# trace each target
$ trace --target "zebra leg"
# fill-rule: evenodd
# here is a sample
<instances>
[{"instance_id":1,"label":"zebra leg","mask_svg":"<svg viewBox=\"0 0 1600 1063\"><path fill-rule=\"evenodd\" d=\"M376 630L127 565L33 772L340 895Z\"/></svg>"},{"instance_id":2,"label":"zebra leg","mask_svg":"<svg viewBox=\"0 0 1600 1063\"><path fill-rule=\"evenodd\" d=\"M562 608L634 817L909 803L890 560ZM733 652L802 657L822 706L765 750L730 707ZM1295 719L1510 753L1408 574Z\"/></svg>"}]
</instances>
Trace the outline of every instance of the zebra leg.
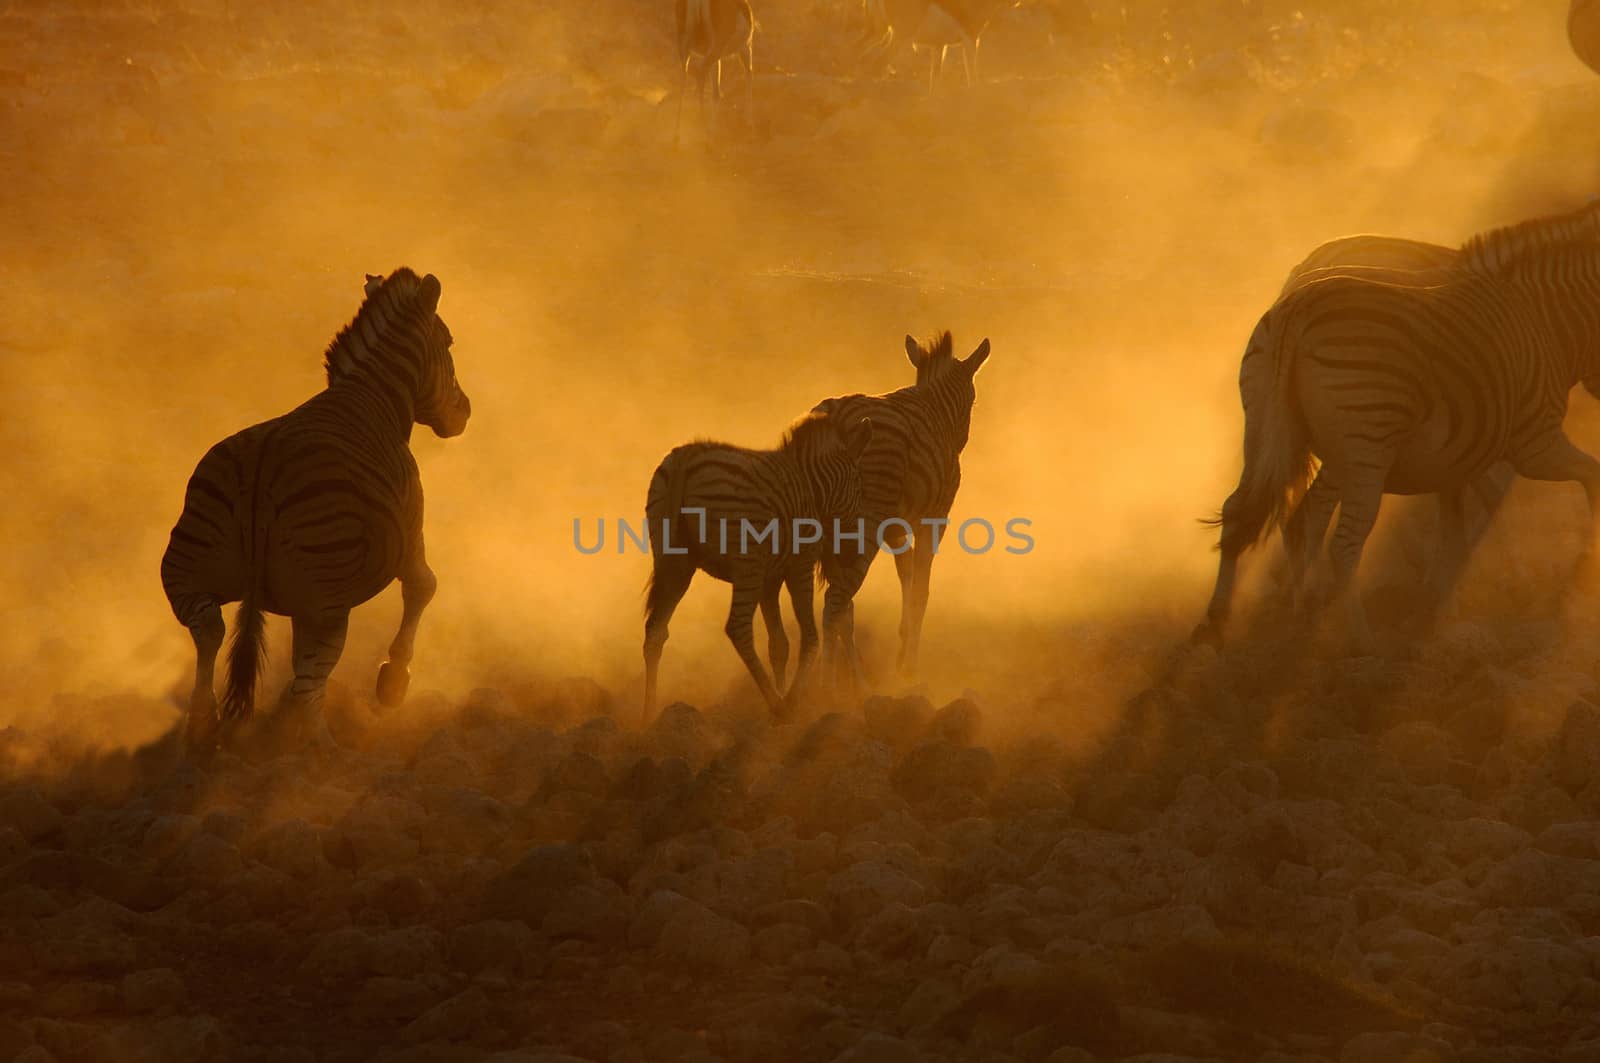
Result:
<instances>
[{"instance_id":1,"label":"zebra leg","mask_svg":"<svg viewBox=\"0 0 1600 1063\"><path fill-rule=\"evenodd\" d=\"M654 709L658 668L664 645L668 638L671 617L692 581L695 569L692 563L682 556L656 555L647 595L643 651L645 662L645 687L641 722L647 721Z\"/></svg>"},{"instance_id":2,"label":"zebra leg","mask_svg":"<svg viewBox=\"0 0 1600 1063\"><path fill-rule=\"evenodd\" d=\"M1339 519L1335 527L1330 546L1333 574L1333 596L1344 608L1351 645L1356 655L1371 655L1375 644L1355 580L1364 544L1375 523L1380 505L1389 464L1386 460L1380 464L1369 464L1351 478L1341 493Z\"/></svg>"},{"instance_id":3,"label":"zebra leg","mask_svg":"<svg viewBox=\"0 0 1600 1063\"><path fill-rule=\"evenodd\" d=\"M761 612L768 639L768 648L774 683L780 689L783 685L789 653L789 644L784 628L781 612L780 592L784 584L780 581L774 583L765 589L760 604Z\"/></svg>"},{"instance_id":4,"label":"zebra leg","mask_svg":"<svg viewBox=\"0 0 1600 1063\"><path fill-rule=\"evenodd\" d=\"M724 630L753 678L774 715L782 715L783 703L755 649L753 634L754 614L761 595L761 585L747 577L734 583L729 615Z\"/></svg>"},{"instance_id":5,"label":"zebra leg","mask_svg":"<svg viewBox=\"0 0 1600 1063\"><path fill-rule=\"evenodd\" d=\"M876 551L877 544L873 540L858 554L837 558L828 570L828 586L825 596L822 630L822 654L824 681L835 691L843 688L848 682L853 685L852 697L866 686L866 679L859 652L854 640L853 617L853 598L862 583Z\"/></svg>"},{"instance_id":6,"label":"zebra leg","mask_svg":"<svg viewBox=\"0 0 1600 1063\"><path fill-rule=\"evenodd\" d=\"M220 605L209 600L187 626L195 645L197 659L195 683L189 704L186 737L191 755L209 752L216 742L219 726L218 706L214 690L215 661L224 640L225 628Z\"/></svg>"},{"instance_id":7,"label":"zebra leg","mask_svg":"<svg viewBox=\"0 0 1600 1063\"><path fill-rule=\"evenodd\" d=\"M1426 579L1430 594L1424 622L1430 623L1444 612L1456 583L1464 567L1470 550L1465 505L1467 492L1472 489L1470 485L1439 493L1439 547Z\"/></svg>"},{"instance_id":8,"label":"zebra leg","mask_svg":"<svg viewBox=\"0 0 1600 1063\"><path fill-rule=\"evenodd\" d=\"M294 675L266 726L271 729L280 747L287 745L300 746L308 740L325 749L335 747L323 711L327 680L342 654L348 627L348 611L319 616L293 618L292 653Z\"/></svg>"},{"instance_id":9,"label":"zebra leg","mask_svg":"<svg viewBox=\"0 0 1600 1063\"><path fill-rule=\"evenodd\" d=\"M1580 558L1579 570L1588 568L1592 564L1594 534L1600 514L1600 463L1572 443L1561 431L1542 450L1531 456L1518 458L1513 462L1516 472L1531 479L1552 482L1576 481L1584 487L1590 511L1590 534L1586 539Z\"/></svg>"},{"instance_id":10,"label":"zebra leg","mask_svg":"<svg viewBox=\"0 0 1600 1063\"><path fill-rule=\"evenodd\" d=\"M713 68L712 77L715 103L720 105L724 99L722 85L722 80L721 59L713 61Z\"/></svg>"},{"instance_id":11,"label":"zebra leg","mask_svg":"<svg viewBox=\"0 0 1600 1063\"><path fill-rule=\"evenodd\" d=\"M806 689L817 654L819 640L814 611L814 584L811 566L797 566L786 576L785 581L801 637L800 649L793 682L784 698L785 710L791 712Z\"/></svg>"},{"instance_id":12,"label":"zebra leg","mask_svg":"<svg viewBox=\"0 0 1600 1063\"><path fill-rule=\"evenodd\" d=\"M912 542L902 528L897 525L884 532L884 546L893 558L901 590L901 615L899 627L900 646L897 657L897 668L904 668L908 643L911 637L911 619L913 607L915 571Z\"/></svg>"},{"instance_id":13,"label":"zebra leg","mask_svg":"<svg viewBox=\"0 0 1600 1063\"><path fill-rule=\"evenodd\" d=\"M377 676L376 695L379 703L387 707L397 706L404 700L409 684L408 664L413 657L415 636L422 612L435 594L438 580L425 561L421 539L416 543L416 554L409 574L400 577L402 594L403 612L398 631L389 648L389 659L381 665Z\"/></svg>"},{"instance_id":14,"label":"zebra leg","mask_svg":"<svg viewBox=\"0 0 1600 1063\"><path fill-rule=\"evenodd\" d=\"M970 89L975 82L975 65L976 61L975 46L976 42L965 36L960 45L964 82L964 86Z\"/></svg>"},{"instance_id":15,"label":"zebra leg","mask_svg":"<svg viewBox=\"0 0 1600 1063\"><path fill-rule=\"evenodd\" d=\"M913 541L912 585L909 606L909 615L905 617L900 664L900 674L909 680L916 674L921 632L929 597L929 584L934 554L931 536L916 536Z\"/></svg>"},{"instance_id":16,"label":"zebra leg","mask_svg":"<svg viewBox=\"0 0 1600 1063\"><path fill-rule=\"evenodd\" d=\"M1320 469L1284 527L1284 540L1289 570L1292 607L1297 615L1308 615L1312 610L1314 576L1332 516L1339 500L1338 489L1325 469Z\"/></svg>"}]
</instances>

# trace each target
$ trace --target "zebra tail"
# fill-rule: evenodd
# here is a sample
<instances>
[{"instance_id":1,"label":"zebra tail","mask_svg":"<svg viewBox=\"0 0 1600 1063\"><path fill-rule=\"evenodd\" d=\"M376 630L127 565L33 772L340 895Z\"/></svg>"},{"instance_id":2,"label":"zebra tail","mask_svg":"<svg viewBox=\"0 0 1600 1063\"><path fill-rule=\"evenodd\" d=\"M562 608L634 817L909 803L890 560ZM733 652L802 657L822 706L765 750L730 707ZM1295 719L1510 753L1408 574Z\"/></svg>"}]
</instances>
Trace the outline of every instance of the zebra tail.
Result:
<instances>
[{"instance_id":1,"label":"zebra tail","mask_svg":"<svg viewBox=\"0 0 1600 1063\"><path fill-rule=\"evenodd\" d=\"M681 518L686 486L688 459L685 455L675 452L668 455L657 468L649 488L646 510L646 532L652 555L652 567L644 587L644 610L647 621L655 608L653 597L657 569L661 562L664 547L671 538L680 538L676 546L680 549L686 540L679 537L681 530Z\"/></svg>"},{"instance_id":2,"label":"zebra tail","mask_svg":"<svg viewBox=\"0 0 1600 1063\"><path fill-rule=\"evenodd\" d=\"M237 613L234 637L230 646L228 675L221 707L222 719L248 718L252 712L255 686L266 659L266 647L264 614L253 593L246 596Z\"/></svg>"},{"instance_id":3,"label":"zebra tail","mask_svg":"<svg viewBox=\"0 0 1600 1063\"><path fill-rule=\"evenodd\" d=\"M1295 346L1291 331L1296 316L1280 307L1265 314L1251 335L1241 367L1240 388L1245 414L1245 476L1240 486L1244 496L1233 523L1225 523L1221 514L1206 523L1222 526L1222 548L1252 546L1284 523L1308 488L1315 470L1308 437L1292 395Z\"/></svg>"},{"instance_id":4,"label":"zebra tail","mask_svg":"<svg viewBox=\"0 0 1600 1063\"><path fill-rule=\"evenodd\" d=\"M262 454L271 435L269 431L256 455L248 508L242 521L245 588L240 606L236 614L234 635L229 648L228 673L220 709L222 719L245 719L252 714L255 687L266 660L267 649L262 601L263 562L257 547L257 530L263 459Z\"/></svg>"}]
</instances>

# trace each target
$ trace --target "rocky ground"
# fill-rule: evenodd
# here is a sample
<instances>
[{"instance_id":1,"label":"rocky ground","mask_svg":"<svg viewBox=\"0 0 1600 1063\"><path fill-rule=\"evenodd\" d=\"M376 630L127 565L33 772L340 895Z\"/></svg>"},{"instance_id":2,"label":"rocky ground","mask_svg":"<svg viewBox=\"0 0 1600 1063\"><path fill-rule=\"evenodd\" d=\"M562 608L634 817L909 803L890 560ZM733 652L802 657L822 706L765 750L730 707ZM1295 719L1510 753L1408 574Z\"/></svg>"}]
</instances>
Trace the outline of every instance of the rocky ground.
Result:
<instances>
[{"instance_id":1,"label":"rocky ground","mask_svg":"<svg viewBox=\"0 0 1600 1063\"><path fill-rule=\"evenodd\" d=\"M1 375L9 405L0 423L0 557L0 739L0 1063L267 1061L1156 1061L1586 1063L1600 1056L1600 616L1569 568L1584 531L1575 491L1518 489L1461 594L1461 616L1419 641L1409 629L1422 561L1380 528L1370 598L1386 656L1346 659L1266 613L1224 651L1174 652L1204 602L1205 545L1191 518L1216 507L1237 467L1237 355L1287 268L1317 241L1364 228L1447 242L1593 193L1600 87L1519 4L1218 5L1215 18L1131 2L1023 6L985 40L985 84L925 95L909 56L857 78L836 48L857 6L840 0L761 4L755 116L735 102L671 147L675 78L660 4L578 5L0 5ZM639 564L578 567L567 540L571 516L634 514L653 461L696 432L763 441L824 394L905 384L900 335L955 324L959 343L994 336L961 487L966 512L1036 518L1040 568L942 560L925 643L928 684L773 727L753 704L712 611L687 602L666 658L674 703L641 728L635 682ZM216 438L300 402L318 383L318 352L353 311L362 273L406 263L439 273L475 423L447 447L418 434L440 592L421 629L413 699L375 714L363 683L393 631L380 603L359 611L328 711L340 751L227 754L196 767L158 738L193 664L153 577L186 473ZM895 615L867 602L861 628L884 657ZM1592 414L1574 400L1575 438L1594 438Z\"/></svg>"},{"instance_id":2,"label":"rocky ground","mask_svg":"<svg viewBox=\"0 0 1600 1063\"><path fill-rule=\"evenodd\" d=\"M601 687L576 679L542 690L477 690L461 704L426 695L383 717L341 691L330 710L343 750L177 764L170 740L134 754L84 758L65 778L29 778L49 749L15 729L2 736L7 780L0 789L0 1055L19 1060L691 1060L1360 1061L1586 1061L1600 1047L1600 697L1592 670L1569 670L1560 651L1538 650L1554 632L1534 621L1511 633L1461 623L1403 658L1285 661L1285 645L1180 654L1092 754L1070 754L1056 734L1072 708L1070 686L998 729L973 700L873 697L854 709L775 728L753 709L669 706L645 729Z\"/></svg>"}]
</instances>

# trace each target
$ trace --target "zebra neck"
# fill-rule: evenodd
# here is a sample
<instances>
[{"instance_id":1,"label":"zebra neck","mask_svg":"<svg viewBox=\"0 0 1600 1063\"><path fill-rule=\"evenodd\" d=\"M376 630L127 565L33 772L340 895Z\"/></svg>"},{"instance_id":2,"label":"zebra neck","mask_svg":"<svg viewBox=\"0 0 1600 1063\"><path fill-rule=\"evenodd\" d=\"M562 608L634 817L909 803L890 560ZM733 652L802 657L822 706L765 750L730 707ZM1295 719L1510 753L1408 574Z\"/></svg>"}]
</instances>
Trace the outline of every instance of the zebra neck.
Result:
<instances>
[{"instance_id":1,"label":"zebra neck","mask_svg":"<svg viewBox=\"0 0 1600 1063\"><path fill-rule=\"evenodd\" d=\"M330 386L329 391L346 394L370 412L369 420L392 430L402 439L408 441L416 419L415 403L410 389L405 383L375 365L369 365L362 371L345 376Z\"/></svg>"},{"instance_id":2,"label":"zebra neck","mask_svg":"<svg viewBox=\"0 0 1600 1063\"><path fill-rule=\"evenodd\" d=\"M1590 377L1600 370L1600 276L1586 269L1578 276L1569 276L1552 281L1549 277L1530 276L1521 287L1524 299L1539 317L1549 335L1551 355L1559 360L1564 373L1571 383Z\"/></svg>"}]
</instances>

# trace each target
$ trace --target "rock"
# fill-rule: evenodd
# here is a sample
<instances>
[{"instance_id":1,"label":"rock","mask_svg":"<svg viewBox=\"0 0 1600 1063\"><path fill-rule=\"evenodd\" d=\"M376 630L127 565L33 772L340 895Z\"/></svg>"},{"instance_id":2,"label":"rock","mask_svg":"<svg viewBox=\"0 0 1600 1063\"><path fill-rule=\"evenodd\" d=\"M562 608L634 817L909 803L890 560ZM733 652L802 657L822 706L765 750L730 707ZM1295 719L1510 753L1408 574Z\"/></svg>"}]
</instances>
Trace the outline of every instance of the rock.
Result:
<instances>
[{"instance_id":1,"label":"rock","mask_svg":"<svg viewBox=\"0 0 1600 1063\"><path fill-rule=\"evenodd\" d=\"M504 918L520 919L534 927L542 927L546 915L576 889L593 887L599 880L592 858L583 846L570 843L559 843L531 848L521 860L490 886L485 903L491 914Z\"/></svg>"},{"instance_id":2,"label":"rock","mask_svg":"<svg viewBox=\"0 0 1600 1063\"><path fill-rule=\"evenodd\" d=\"M12 828L30 842L36 841L53 833L60 829L64 821L63 815L34 789L27 787L19 787L0 797L0 826Z\"/></svg>"},{"instance_id":3,"label":"rock","mask_svg":"<svg viewBox=\"0 0 1600 1063\"><path fill-rule=\"evenodd\" d=\"M640 904L627 930L627 944L633 948L653 948L659 940L663 930L680 909L695 902L675 891L666 889L655 890Z\"/></svg>"},{"instance_id":4,"label":"rock","mask_svg":"<svg viewBox=\"0 0 1600 1063\"><path fill-rule=\"evenodd\" d=\"M835 1057L833 1063L921 1063L923 1057L915 1047L904 1041L881 1034L869 1033L858 1042Z\"/></svg>"},{"instance_id":5,"label":"rock","mask_svg":"<svg viewBox=\"0 0 1600 1063\"><path fill-rule=\"evenodd\" d=\"M969 746L975 742L981 728L982 712L974 701L964 697L950 702L935 713L927 726L926 737L931 740L948 742L956 745Z\"/></svg>"},{"instance_id":6,"label":"rock","mask_svg":"<svg viewBox=\"0 0 1600 1063\"><path fill-rule=\"evenodd\" d=\"M545 796L568 792L575 792L603 798L608 795L611 785L604 763L593 754L575 750L559 760L551 769L541 784L540 795Z\"/></svg>"},{"instance_id":7,"label":"rock","mask_svg":"<svg viewBox=\"0 0 1600 1063\"><path fill-rule=\"evenodd\" d=\"M525 957L536 948L538 939L533 931L521 921L489 920L464 925L453 930L448 937L447 955L452 966L469 974L490 971L519 972Z\"/></svg>"},{"instance_id":8,"label":"rock","mask_svg":"<svg viewBox=\"0 0 1600 1063\"><path fill-rule=\"evenodd\" d=\"M994 759L986 749L964 746L942 739L921 742L907 753L893 769L891 781L896 791L912 801L927 801L938 797L946 790L962 791L980 797L987 795L994 781L996 770Z\"/></svg>"},{"instance_id":9,"label":"rock","mask_svg":"<svg viewBox=\"0 0 1600 1063\"><path fill-rule=\"evenodd\" d=\"M767 964L780 964L797 954L813 948L816 944L816 936L808 927L791 923L780 923L757 930L752 938L752 950L758 959Z\"/></svg>"},{"instance_id":10,"label":"rock","mask_svg":"<svg viewBox=\"0 0 1600 1063\"><path fill-rule=\"evenodd\" d=\"M124 976L121 982L121 997L123 1008L134 1014L169 1012L185 1002L186 988L180 975L171 968L154 968L130 973Z\"/></svg>"},{"instance_id":11,"label":"rock","mask_svg":"<svg viewBox=\"0 0 1600 1063\"><path fill-rule=\"evenodd\" d=\"M340 985L356 983L372 973L372 944L368 934L354 927L344 927L324 934L315 944L300 965L300 975L320 986L331 988Z\"/></svg>"},{"instance_id":12,"label":"rock","mask_svg":"<svg viewBox=\"0 0 1600 1063\"><path fill-rule=\"evenodd\" d=\"M193 1015L162 1020L140 1032L138 1039L147 1057L169 1063L219 1063L231 1057L231 1040L221 1023L210 1015Z\"/></svg>"},{"instance_id":13,"label":"rock","mask_svg":"<svg viewBox=\"0 0 1600 1063\"><path fill-rule=\"evenodd\" d=\"M750 932L740 925L722 917L696 902L688 901L677 908L663 926L655 947L656 954L669 961L682 963L694 969L709 970L731 970L743 965L750 954L751 940Z\"/></svg>"},{"instance_id":14,"label":"rock","mask_svg":"<svg viewBox=\"0 0 1600 1063\"><path fill-rule=\"evenodd\" d=\"M932 714L932 704L925 698L918 695L897 698L874 694L863 703L862 710L866 733L875 740L896 748L901 748L913 742L924 731Z\"/></svg>"},{"instance_id":15,"label":"rock","mask_svg":"<svg viewBox=\"0 0 1600 1063\"><path fill-rule=\"evenodd\" d=\"M1400 1032L1370 1032L1355 1036L1344 1044L1339 1057L1340 1063L1450 1063L1459 1058L1459 1054L1449 1043L1419 1034Z\"/></svg>"},{"instance_id":16,"label":"rock","mask_svg":"<svg viewBox=\"0 0 1600 1063\"><path fill-rule=\"evenodd\" d=\"M1218 856L1225 858L1238 858L1253 866L1261 876L1270 877L1281 862L1300 862L1305 852L1300 844L1294 821L1285 809L1274 803L1261 806L1232 821L1223 830L1217 840L1215 850Z\"/></svg>"},{"instance_id":17,"label":"rock","mask_svg":"<svg viewBox=\"0 0 1600 1063\"><path fill-rule=\"evenodd\" d=\"M1193 904L1175 904L1160 908L1110 919L1100 925L1097 936L1100 943L1112 948L1146 949L1189 941L1221 941L1222 935L1206 908Z\"/></svg>"},{"instance_id":18,"label":"rock","mask_svg":"<svg viewBox=\"0 0 1600 1063\"><path fill-rule=\"evenodd\" d=\"M373 935L368 940L368 968L375 974L396 977L411 977L438 971L442 966L443 934L430 927L411 927Z\"/></svg>"},{"instance_id":19,"label":"rock","mask_svg":"<svg viewBox=\"0 0 1600 1063\"><path fill-rule=\"evenodd\" d=\"M829 904L838 919L848 925L854 925L875 915L888 904L897 902L911 908L922 905L928 892L923 885L889 864L879 861L861 861L836 873L828 880L826 890Z\"/></svg>"},{"instance_id":20,"label":"rock","mask_svg":"<svg viewBox=\"0 0 1600 1063\"><path fill-rule=\"evenodd\" d=\"M929 1028L958 1007L963 999L962 994L955 983L943 977L936 976L921 979L896 1013L896 1025L903 1033Z\"/></svg>"},{"instance_id":21,"label":"rock","mask_svg":"<svg viewBox=\"0 0 1600 1063\"><path fill-rule=\"evenodd\" d=\"M443 1001L426 1011L401 1030L401 1039L413 1044L432 1041L461 1041L470 1039L486 1025L490 1015L490 1001L482 989L473 986Z\"/></svg>"},{"instance_id":22,"label":"rock","mask_svg":"<svg viewBox=\"0 0 1600 1063\"><path fill-rule=\"evenodd\" d=\"M1543 830L1535 841L1538 848L1546 852L1568 857L1589 860L1600 860L1600 821L1578 821L1553 824Z\"/></svg>"},{"instance_id":23,"label":"rock","mask_svg":"<svg viewBox=\"0 0 1600 1063\"><path fill-rule=\"evenodd\" d=\"M300 879L314 880L324 874L330 867L325 855L322 831L303 819L291 819L268 827L257 836L248 848L249 855L269 867Z\"/></svg>"},{"instance_id":24,"label":"rock","mask_svg":"<svg viewBox=\"0 0 1600 1063\"><path fill-rule=\"evenodd\" d=\"M1570 792L1580 791L1591 782L1600 768L1600 706L1580 698L1569 707L1555 743L1552 768L1556 782Z\"/></svg>"}]
</instances>

